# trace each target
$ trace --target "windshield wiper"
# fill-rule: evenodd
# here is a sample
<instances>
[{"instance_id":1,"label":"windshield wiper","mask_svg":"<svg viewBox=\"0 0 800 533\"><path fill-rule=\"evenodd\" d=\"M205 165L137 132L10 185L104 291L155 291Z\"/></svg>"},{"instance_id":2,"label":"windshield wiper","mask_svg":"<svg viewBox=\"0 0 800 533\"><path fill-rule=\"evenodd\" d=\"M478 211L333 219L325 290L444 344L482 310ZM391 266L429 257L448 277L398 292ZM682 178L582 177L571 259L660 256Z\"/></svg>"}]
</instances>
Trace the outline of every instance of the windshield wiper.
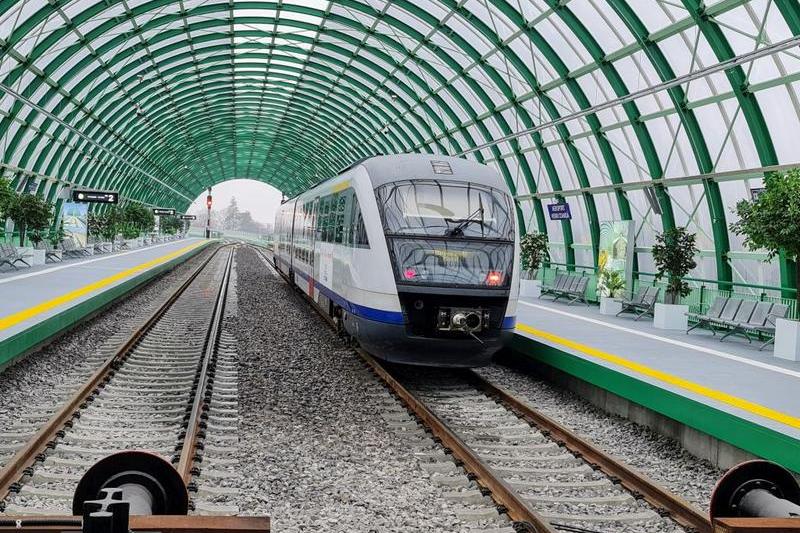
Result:
<instances>
[{"instance_id":1,"label":"windshield wiper","mask_svg":"<svg viewBox=\"0 0 800 533\"><path fill-rule=\"evenodd\" d=\"M466 218L461 220L456 226L445 231L445 236L463 236L464 230L467 227L471 224L477 222L482 226L484 225L483 217L484 213L484 209L480 201L481 206L477 209ZM455 219L445 219L446 221L455 222ZM476 218L476 214L481 217Z\"/></svg>"}]
</instances>

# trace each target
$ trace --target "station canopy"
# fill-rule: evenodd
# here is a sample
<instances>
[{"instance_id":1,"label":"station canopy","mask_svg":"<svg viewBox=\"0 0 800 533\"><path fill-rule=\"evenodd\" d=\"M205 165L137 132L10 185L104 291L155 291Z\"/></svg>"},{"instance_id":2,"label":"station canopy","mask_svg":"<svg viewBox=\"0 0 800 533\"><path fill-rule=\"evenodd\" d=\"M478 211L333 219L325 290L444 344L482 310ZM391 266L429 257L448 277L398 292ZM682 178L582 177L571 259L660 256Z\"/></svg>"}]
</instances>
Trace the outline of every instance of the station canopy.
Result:
<instances>
[{"instance_id":1,"label":"station canopy","mask_svg":"<svg viewBox=\"0 0 800 533\"><path fill-rule=\"evenodd\" d=\"M702 253L695 277L790 286L792 265L778 260L765 267L762 255L743 250L742 241L728 230L734 204L760 187L765 172L788 167L800 159L800 110L798 101L800 6L797 0L341 0L222 1L218 0L1 0L0 5L0 144L3 174L21 188L32 180L39 192L55 199L64 184L117 190L129 200L182 210L210 185L234 178L261 179L291 196L364 156L381 153L426 152L465 156L495 166L516 194L523 228L548 232L555 262L593 266L601 221L626 219L635 221L640 271L653 271L652 258L646 253L657 231L681 225L696 233ZM547 203L569 202L572 220L550 221Z\"/></svg>"}]
</instances>

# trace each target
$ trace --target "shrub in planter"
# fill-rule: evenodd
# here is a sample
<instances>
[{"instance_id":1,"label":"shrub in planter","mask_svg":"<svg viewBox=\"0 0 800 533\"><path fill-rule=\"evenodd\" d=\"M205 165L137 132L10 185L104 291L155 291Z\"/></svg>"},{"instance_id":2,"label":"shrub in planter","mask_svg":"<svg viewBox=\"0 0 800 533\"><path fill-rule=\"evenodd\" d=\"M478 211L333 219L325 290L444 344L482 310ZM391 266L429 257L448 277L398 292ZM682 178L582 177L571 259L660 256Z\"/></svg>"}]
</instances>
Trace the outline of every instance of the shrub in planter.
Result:
<instances>
[{"instance_id":1,"label":"shrub in planter","mask_svg":"<svg viewBox=\"0 0 800 533\"><path fill-rule=\"evenodd\" d=\"M664 302L670 304L679 303L680 297L687 296L691 291L689 286L683 279L696 265L694 258L698 250L695 243L696 235L688 232L685 227L678 227L656 235L656 242L652 248L652 254L657 269L656 280L667 279L667 288Z\"/></svg>"},{"instance_id":2,"label":"shrub in planter","mask_svg":"<svg viewBox=\"0 0 800 533\"><path fill-rule=\"evenodd\" d=\"M52 205L35 194L25 194L17 195L10 203L8 210L8 217L12 219L18 229L20 236L20 246L24 246L24 242L28 231L32 232L31 237L39 242L43 239L43 233L50 225L52 214Z\"/></svg>"},{"instance_id":3,"label":"shrub in planter","mask_svg":"<svg viewBox=\"0 0 800 533\"><path fill-rule=\"evenodd\" d=\"M626 283L622 271L607 269L601 269L598 278L598 292L600 296L609 297L617 297L621 296L625 288Z\"/></svg>"},{"instance_id":4,"label":"shrub in planter","mask_svg":"<svg viewBox=\"0 0 800 533\"><path fill-rule=\"evenodd\" d=\"M765 190L752 201L742 200L735 207L740 220L730 226L732 231L745 237L744 244L751 250L767 250L770 259L782 252L786 254L787 258L796 262L800 261L800 189L800 169L795 168L785 173L773 173L764 178ZM800 287L800 268L796 268L797 286Z\"/></svg>"},{"instance_id":5,"label":"shrub in planter","mask_svg":"<svg viewBox=\"0 0 800 533\"><path fill-rule=\"evenodd\" d=\"M175 216L161 216L160 219L160 229L162 233L168 234L172 235L182 230L184 223Z\"/></svg>"},{"instance_id":6,"label":"shrub in planter","mask_svg":"<svg viewBox=\"0 0 800 533\"><path fill-rule=\"evenodd\" d=\"M537 232L532 232L527 234L520 239L521 263L522 275L522 279L535 279L537 272L540 267L542 262L549 260L548 238L546 234Z\"/></svg>"},{"instance_id":7,"label":"shrub in planter","mask_svg":"<svg viewBox=\"0 0 800 533\"><path fill-rule=\"evenodd\" d=\"M49 235L48 240L50 244L54 247L58 246L62 243L66 236L66 233L64 229L63 220L58 226L56 230L52 231Z\"/></svg>"},{"instance_id":8,"label":"shrub in planter","mask_svg":"<svg viewBox=\"0 0 800 533\"><path fill-rule=\"evenodd\" d=\"M135 238L142 234L153 231L155 224L155 218L151 210L139 204L130 203L123 208L123 216L126 225L137 230L137 235L130 238Z\"/></svg>"}]
</instances>

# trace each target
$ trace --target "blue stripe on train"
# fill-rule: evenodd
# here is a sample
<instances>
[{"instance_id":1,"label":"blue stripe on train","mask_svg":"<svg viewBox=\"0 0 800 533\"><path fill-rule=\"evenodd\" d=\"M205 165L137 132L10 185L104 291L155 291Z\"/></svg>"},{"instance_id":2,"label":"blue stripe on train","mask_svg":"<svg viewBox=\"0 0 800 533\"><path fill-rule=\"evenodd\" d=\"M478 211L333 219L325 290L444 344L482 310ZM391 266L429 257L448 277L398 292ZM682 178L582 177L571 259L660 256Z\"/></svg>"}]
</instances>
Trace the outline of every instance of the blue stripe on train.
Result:
<instances>
[{"instance_id":1,"label":"blue stripe on train","mask_svg":"<svg viewBox=\"0 0 800 533\"><path fill-rule=\"evenodd\" d=\"M347 300L332 290L320 283L312 277L298 269L293 271L307 281L311 281L316 289L320 291L324 295L351 314L370 320L385 323L399 325L405 324L403 313L378 309L365 306ZM516 322L516 316L506 316L501 325L501 329L514 329ZM289 264L281 258L275 258L283 262Z\"/></svg>"}]
</instances>

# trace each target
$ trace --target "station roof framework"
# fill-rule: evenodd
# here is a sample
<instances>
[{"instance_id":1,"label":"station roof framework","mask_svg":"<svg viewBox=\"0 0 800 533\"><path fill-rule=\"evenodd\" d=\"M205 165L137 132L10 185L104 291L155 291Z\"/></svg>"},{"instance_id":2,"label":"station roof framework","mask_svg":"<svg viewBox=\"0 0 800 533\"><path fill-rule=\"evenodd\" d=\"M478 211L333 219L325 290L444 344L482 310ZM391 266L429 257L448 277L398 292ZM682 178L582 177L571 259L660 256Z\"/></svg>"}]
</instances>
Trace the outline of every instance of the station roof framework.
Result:
<instances>
[{"instance_id":1,"label":"station roof framework","mask_svg":"<svg viewBox=\"0 0 800 533\"><path fill-rule=\"evenodd\" d=\"M601 220L626 219L635 221L638 248L645 253L657 232L673 226L689 226L703 251L695 277L793 286L793 264L782 259L765 266L728 229L734 204L760 185L764 173L798 163L800 130L800 3L796 0L285 0L274 1L202 0L3 0L0 4L0 143L2 172L21 188L33 180L41 193L55 198L63 184L112 189L133 200L183 210L207 187L235 177L262 180L291 195L335 173L355 159L378 153L427 152L461 155L494 165L513 189L525 228L548 232L555 262L594 265ZM545 204L555 201L570 203L573 220L549 221ZM640 252L638 270L653 271L650 255Z\"/></svg>"}]
</instances>

